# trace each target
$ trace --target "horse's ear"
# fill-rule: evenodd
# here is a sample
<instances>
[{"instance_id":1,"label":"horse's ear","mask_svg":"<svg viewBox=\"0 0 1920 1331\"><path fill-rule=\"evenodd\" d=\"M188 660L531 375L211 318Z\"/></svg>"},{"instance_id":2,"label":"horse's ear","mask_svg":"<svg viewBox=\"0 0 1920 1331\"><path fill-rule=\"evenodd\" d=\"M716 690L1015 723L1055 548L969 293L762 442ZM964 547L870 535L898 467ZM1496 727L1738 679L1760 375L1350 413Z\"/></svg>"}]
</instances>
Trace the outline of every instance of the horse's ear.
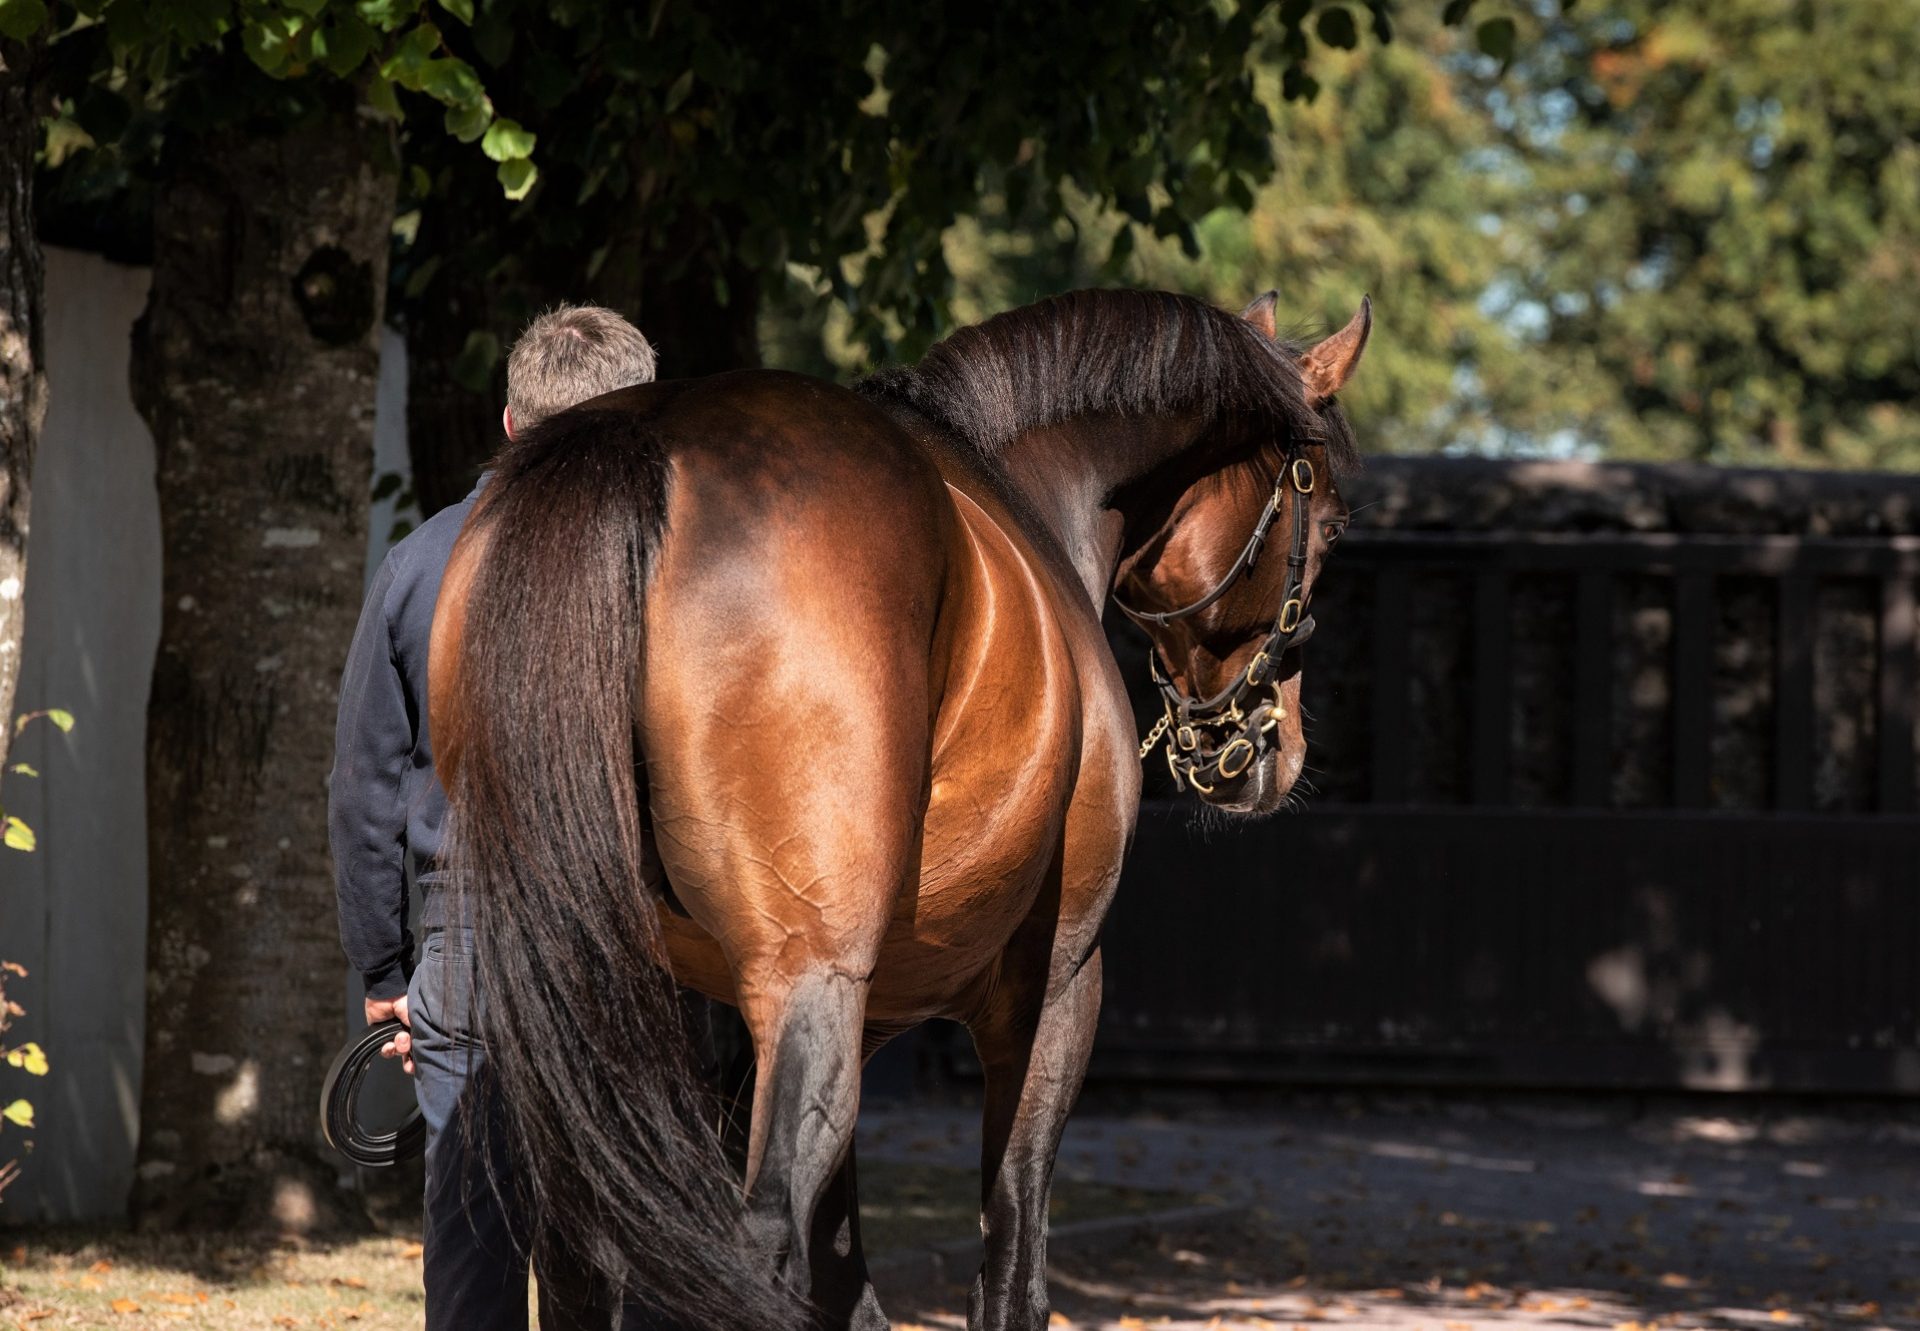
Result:
<instances>
[{"instance_id":1,"label":"horse's ear","mask_svg":"<svg viewBox=\"0 0 1920 1331\"><path fill-rule=\"evenodd\" d=\"M1302 379L1310 404L1317 407L1338 392L1350 378L1364 351L1371 329L1371 296L1363 296L1361 307L1345 327L1305 351L1301 357Z\"/></svg>"},{"instance_id":2,"label":"horse's ear","mask_svg":"<svg viewBox=\"0 0 1920 1331\"><path fill-rule=\"evenodd\" d=\"M1271 340L1277 338L1277 327L1275 314L1278 298L1278 291L1270 290L1252 301L1242 312L1241 317L1259 329L1264 336Z\"/></svg>"}]
</instances>

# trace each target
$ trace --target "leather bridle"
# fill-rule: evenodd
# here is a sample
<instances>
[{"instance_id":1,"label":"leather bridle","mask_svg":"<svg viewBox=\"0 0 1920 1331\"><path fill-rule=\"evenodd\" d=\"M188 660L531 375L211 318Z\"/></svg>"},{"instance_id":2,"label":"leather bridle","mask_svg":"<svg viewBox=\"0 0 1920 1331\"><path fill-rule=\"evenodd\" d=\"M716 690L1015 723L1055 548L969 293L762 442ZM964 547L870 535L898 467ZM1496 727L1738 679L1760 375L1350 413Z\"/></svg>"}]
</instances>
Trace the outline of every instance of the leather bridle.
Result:
<instances>
[{"instance_id":1,"label":"leather bridle","mask_svg":"<svg viewBox=\"0 0 1920 1331\"><path fill-rule=\"evenodd\" d=\"M1164 698L1165 712L1140 745L1143 760L1164 735L1167 761L1177 789L1211 794L1219 780L1231 780L1245 773L1262 751L1264 737L1287 715L1278 672L1284 652L1307 641L1315 623L1306 613L1305 582L1310 540L1309 511L1317 477L1307 458L1289 460L1238 558L1220 581L1197 601L1172 611L1141 612L1112 597L1123 613L1144 627L1164 627L1212 607L1255 564L1274 522L1291 497L1292 529L1286 577L1273 626L1246 667L1232 682L1207 699L1196 699L1180 691L1161 671L1157 644L1149 653L1153 683Z\"/></svg>"}]
</instances>

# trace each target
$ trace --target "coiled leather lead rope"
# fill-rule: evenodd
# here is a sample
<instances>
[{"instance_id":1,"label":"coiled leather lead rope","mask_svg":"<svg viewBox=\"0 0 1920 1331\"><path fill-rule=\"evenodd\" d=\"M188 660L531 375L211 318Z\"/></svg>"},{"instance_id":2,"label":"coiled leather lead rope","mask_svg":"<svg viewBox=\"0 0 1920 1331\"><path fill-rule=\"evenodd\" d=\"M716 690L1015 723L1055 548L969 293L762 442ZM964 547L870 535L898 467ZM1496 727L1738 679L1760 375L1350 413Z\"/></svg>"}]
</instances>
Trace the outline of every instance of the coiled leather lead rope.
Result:
<instances>
[{"instance_id":1,"label":"coiled leather lead rope","mask_svg":"<svg viewBox=\"0 0 1920 1331\"><path fill-rule=\"evenodd\" d=\"M368 1131L357 1118L358 1099L363 1084L382 1047L406 1028L398 1019L373 1025L341 1051L327 1073L322 1089L320 1111L322 1133L328 1144L358 1165L374 1168L390 1167L423 1152L427 1127L417 1107L413 1108L396 1128L386 1131Z\"/></svg>"}]
</instances>

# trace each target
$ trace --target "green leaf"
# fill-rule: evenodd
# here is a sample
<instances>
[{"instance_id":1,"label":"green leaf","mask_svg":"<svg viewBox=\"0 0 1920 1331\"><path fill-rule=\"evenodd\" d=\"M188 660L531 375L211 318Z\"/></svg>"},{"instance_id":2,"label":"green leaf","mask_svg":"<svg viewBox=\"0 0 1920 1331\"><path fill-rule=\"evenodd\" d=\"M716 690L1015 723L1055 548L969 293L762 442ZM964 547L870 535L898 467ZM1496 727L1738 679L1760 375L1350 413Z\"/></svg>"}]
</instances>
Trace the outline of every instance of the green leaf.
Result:
<instances>
[{"instance_id":1,"label":"green leaf","mask_svg":"<svg viewBox=\"0 0 1920 1331\"><path fill-rule=\"evenodd\" d=\"M419 7L417 0L358 0L354 7L364 20L386 32L395 31L417 14Z\"/></svg>"},{"instance_id":2,"label":"green leaf","mask_svg":"<svg viewBox=\"0 0 1920 1331\"><path fill-rule=\"evenodd\" d=\"M1501 62L1503 69L1512 61L1516 41L1516 26L1510 18L1501 17L1481 22L1476 31L1477 45L1482 52Z\"/></svg>"},{"instance_id":3,"label":"green leaf","mask_svg":"<svg viewBox=\"0 0 1920 1331\"><path fill-rule=\"evenodd\" d=\"M470 332L460 352L455 358L450 368L450 373L457 383L473 392L484 393L490 390L494 368L500 356L500 342L494 334L485 330L475 330Z\"/></svg>"},{"instance_id":4,"label":"green leaf","mask_svg":"<svg viewBox=\"0 0 1920 1331\"><path fill-rule=\"evenodd\" d=\"M440 35L433 24L422 22L407 32L395 46L392 53L382 63L379 71L382 77L415 91L420 90L433 55L440 45Z\"/></svg>"},{"instance_id":5,"label":"green leaf","mask_svg":"<svg viewBox=\"0 0 1920 1331\"><path fill-rule=\"evenodd\" d=\"M474 19L474 7L473 0L439 0L441 7L458 19L465 25L472 26Z\"/></svg>"},{"instance_id":6,"label":"green leaf","mask_svg":"<svg viewBox=\"0 0 1920 1331\"><path fill-rule=\"evenodd\" d=\"M9 770L15 773L36 778L39 774L37 770L25 762L12 764Z\"/></svg>"},{"instance_id":7,"label":"green leaf","mask_svg":"<svg viewBox=\"0 0 1920 1331\"><path fill-rule=\"evenodd\" d=\"M5 819L5 827L3 841L5 846L19 851L28 852L35 850L37 842L32 829L22 820L16 816L8 815Z\"/></svg>"},{"instance_id":8,"label":"green leaf","mask_svg":"<svg viewBox=\"0 0 1920 1331\"><path fill-rule=\"evenodd\" d=\"M678 76L667 92L663 107L665 114L671 114L683 104L691 92L694 81L694 71L688 68Z\"/></svg>"},{"instance_id":9,"label":"green leaf","mask_svg":"<svg viewBox=\"0 0 1920 1331\"><path fill-rule=\"evenodd\" d=\"M1352 49L1357 45L1358 31L1351 12L1343 7L1336 6L1322 11L1317 20L1316 26L1319 37L1326 45L1339 49Z\"/></svg>"},{"instance_id":10,"label":"green leaf","mask_svg":"<svg viewBox=\"0 0 1920 1331\"><path fill-rule=\"evenodd\" d=\"M39 1076L48 1075L50 1065L45 1053L37 1043L30 1041L16 1049L9 1050L6 1055L6 1061L9 1066L23 1070L30 1075Z\"/></svg>"},{"instance_id":11,"label":"green leaf","mask_svg":"<svg viewBox=\"0 0 1920 1331\"><path fill-rule=\"evenodd\" d=\"M0 35L15 39L25 39L36 31L48 19L48 10L43 0L0 0Z\"/></svg>"},{"instance_id":12,"label":"green leaf","mask_svg":"<svg viewBox=\"0 0 1920 1331\"><path fill-rule=\"evenodd\" d=\"M448 107L444 120L447 133L463 143L472 143L486 133L493 116L493 107L490 99L484 99L478 104Z\"/></svg>"},{"instance_id":13,"label":"green leaf","mask_svg":"<svg viewBox=\"0 0 1920 1331\"><path fill-rule=\"evenodd\" d=\"M32 1104L24 1099L17 1099L0 1110L0 1117L21 1127L28 1128L34 1127L34 1112Z\"/></svg>"},{"instance_id":14,"label":"green leaf","mask_svg":"<svg viewBox=\"0 0 1920 1331\"><path fill-rule=\"evenodd\" d=\"M331 73L343 77L357 69L372 51L377 39L374 30L356 17L344 14L336 20L332 28L327 31L325 40L324 63Z\"/></svg>"},{"instance_id":15,"label":"green leaf","mask_svg":"<svg viewBox=\"0 0 1920 1331\"><path fill-rule=\"evenodd\" d=\"M445 254L436 254L426 260L408 276L404 289L406 296L410 299L417 299L429 286L443 264Z\"/></svg>"},{"instance_id":16,"label":"green leaf","mask_svg":"<svg viewBox=\"0 0 1920 1331\"><path fill-rule=\"evenodd\" d=\"M513 24L494 7L479 13L473 26L473 39L476 50L486 63L496 68L504 65L512 54L515 32Z\"/></svg>"},{"instance_id":17,"label":"green leaf","mask_svg":"<svg viewBox=\"0 0 1920 1331\"><path fill-rule=\"evenodd\" d=\"M47 710L45 714L48 720L64 733L71 732L75 724L75 719L71 713L64 709L55 708Z\"/></svg>"},{"instance_id":18,"label":"green leaf","mask_svg":"<svg viewBox=\"0 0 1920 1331\"><path fill-rule=\"evenodd\" d=\"M369 81L367 92L367 101L370 108L386 119L399 122L403 117L403 112L398 100L395 83L385 77L377 77Z\"/></svg>"},{"instance_id":19,"label":"green leaf","mask_svg":"<svg viewBox=\"0 0 1920 1331\"><path fill-rule=\"evenodd\" d=\"M486 131L481 145L483 153L493 161L503 163L519 158L530 158L536 142L536 135L526 130L512 119L502 118L495 121Z\"/></svg>"},{"instance_id":20,"label":"green leaf","mask_svg":"<svg viewBox=\"0 0 1920 1331\"><path fill-rule=\"evenodd\" d=\"M524 199L537 179L537 171L532 162L524 158L518 158L500 163L496 174L506 197L511 200Z\"/></svg>"},{"instance_id":21,"label":"green leaf","mask_svg":"<svg viewBox=\"0 0 1920 1331\"><path fill-rule=\"evenodd\" d=\"M1442 13L1442 20L1444 24L1451 26L1464 22L1476 0L1449 0Z\"/></svg>"},{"instance_id":22,"label":"green leaf","mask_svg":"<svg viewBox=\"0 0 1920 1331\"><path fill-rule=\"evenodd\" d=\"M457 58L448 57L430 61L424 68L419 89L442 103L453 106L476 105L487 100L484 87L476 72L464 61Z\"/></svg>"}]
</instances>

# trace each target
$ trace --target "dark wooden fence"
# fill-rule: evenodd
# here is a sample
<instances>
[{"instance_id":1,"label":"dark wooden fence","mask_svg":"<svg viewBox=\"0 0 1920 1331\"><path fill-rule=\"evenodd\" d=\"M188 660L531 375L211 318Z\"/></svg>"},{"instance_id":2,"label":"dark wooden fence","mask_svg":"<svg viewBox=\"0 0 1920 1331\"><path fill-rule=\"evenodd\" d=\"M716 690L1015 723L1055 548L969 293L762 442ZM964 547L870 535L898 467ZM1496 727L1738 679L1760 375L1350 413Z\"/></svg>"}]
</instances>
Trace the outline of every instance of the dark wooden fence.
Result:
<instances>
[{"instance_id":1,"label":"dark wooden fence","mask_svg":"<svg viewBox=\"0 0 1920 1331\"><path fill-rule=\"evenodd\" d=\"M1915 811L1915 537L1389 532L1353 534L1315 602L1320 625L1305 682L1322 795L1301 812L1231 829L1178 801L1150 800L1106 938L1109 978L1095 1076L1920 1092L1920 820Z\"/></svg>"}]
</instances>

